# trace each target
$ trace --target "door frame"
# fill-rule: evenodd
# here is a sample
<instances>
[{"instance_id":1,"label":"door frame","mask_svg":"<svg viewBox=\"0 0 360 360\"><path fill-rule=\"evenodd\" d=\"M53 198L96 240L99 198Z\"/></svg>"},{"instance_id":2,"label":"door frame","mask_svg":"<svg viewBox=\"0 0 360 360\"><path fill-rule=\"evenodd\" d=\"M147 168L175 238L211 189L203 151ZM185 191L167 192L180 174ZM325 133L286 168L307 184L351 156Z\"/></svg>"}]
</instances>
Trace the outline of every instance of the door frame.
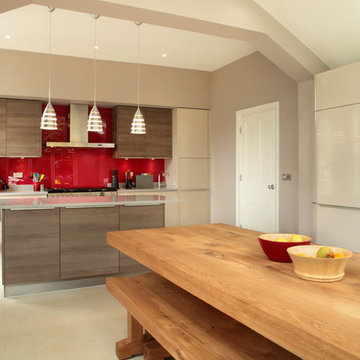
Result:
<instances>
[{"instance_id":1,"label":"door frame","mask_svg":"<svg viewBox=\"0 0 360 360\"><path fill-rule=\"evenodd\" d=\"M277 233L279 230L279 101L270 103L264 104L257 106L236 111L236 151L235 162L236 160L235 169L235 183L236 187L235 191L236 205L236 226L240 226L241 222L240 215L240 158L241 141L240 126L243 114L244 115L250 114L271 109L275 109L275 185L275 228Z\"/></svg>"}]
</instances>

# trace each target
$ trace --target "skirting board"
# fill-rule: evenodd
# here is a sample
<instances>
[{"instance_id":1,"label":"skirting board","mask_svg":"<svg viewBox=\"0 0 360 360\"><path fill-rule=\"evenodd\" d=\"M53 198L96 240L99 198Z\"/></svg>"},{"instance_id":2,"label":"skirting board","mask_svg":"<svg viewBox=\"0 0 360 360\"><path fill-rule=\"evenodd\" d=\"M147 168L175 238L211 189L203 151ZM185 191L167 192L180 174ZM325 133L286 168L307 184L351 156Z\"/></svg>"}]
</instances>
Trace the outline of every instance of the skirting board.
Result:
<instances>
[{"instance_id":1,"label":"skirting board","mask_svg":"<svg viewBox=\"0 0 360 360\"><path fill-rule=\"evenodd\" d=\"M50 292L58 291L67 290L86 287L93 286L105 285L106 281L106 276L98 276L100 277L85 278L81 279L67 280L43 283L24 284L14 285L3 285L3 296L7 298L12 297L28 295ZM132 275L139 274L139 272L132 274L127 274L126 276ZM117 276L115 275L108 275L111 276Z\"/></svg>"}]
</instances>

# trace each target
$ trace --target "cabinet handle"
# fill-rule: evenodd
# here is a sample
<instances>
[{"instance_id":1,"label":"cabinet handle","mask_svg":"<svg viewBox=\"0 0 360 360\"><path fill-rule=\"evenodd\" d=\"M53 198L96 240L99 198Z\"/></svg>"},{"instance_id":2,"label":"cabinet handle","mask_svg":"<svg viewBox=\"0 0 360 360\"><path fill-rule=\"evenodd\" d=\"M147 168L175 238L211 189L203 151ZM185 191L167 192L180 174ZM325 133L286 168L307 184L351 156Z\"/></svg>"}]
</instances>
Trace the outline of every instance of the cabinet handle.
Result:
<instances>
[{"instance_id":1,"label":"cabinet handle","mask_svg":"<svg viewBox=\"0 0 360 360\"><path fill-rule=\"evenodd\" d=\"M112 208L116 206L117 205L77 205L75 206L65 206L65 208L70 209L76 209L93 208Z\"/></svg>"},{"instance_id":2,"label":"cabinet handle","mask_svg":"<svg viewBox=\"0 0 360 360\"><path fill-rule=\"evenodd\" d=\"M12 208L8 209L11 211L15 211L32 210L53 210L56 208L54 207L18 207L16 208Z\"/></svg>"},{"instance_id":3,"label":"cabinet handle","mask_svg":"<svg viewBox=\"0 0 360 360\"><path fill-rule=\"evenodd\" d=\"M150 203L148 202L143 204L125 203L124 206L150 206L159 205L163 204L158 202Z\"/></svg>"}]
</instances>

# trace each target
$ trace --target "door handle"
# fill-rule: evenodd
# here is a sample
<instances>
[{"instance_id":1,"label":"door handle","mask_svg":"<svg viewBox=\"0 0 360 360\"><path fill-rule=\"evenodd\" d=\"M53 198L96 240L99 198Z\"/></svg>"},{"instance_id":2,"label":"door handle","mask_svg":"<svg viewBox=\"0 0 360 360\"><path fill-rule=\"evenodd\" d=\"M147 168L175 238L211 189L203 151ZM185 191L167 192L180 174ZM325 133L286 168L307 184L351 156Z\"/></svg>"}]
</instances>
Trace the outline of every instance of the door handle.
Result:
<instances>
[{"instance_id":1,"label":"door handle","mask_svg":"<svg viewBox=\"0 0 360 360\"><path fill-rule=\"evenodd\" d=\"M270 185L268 185L268 189L272 189L272 190L276 187L272 184Z\"/></svg>"}]
</instances>

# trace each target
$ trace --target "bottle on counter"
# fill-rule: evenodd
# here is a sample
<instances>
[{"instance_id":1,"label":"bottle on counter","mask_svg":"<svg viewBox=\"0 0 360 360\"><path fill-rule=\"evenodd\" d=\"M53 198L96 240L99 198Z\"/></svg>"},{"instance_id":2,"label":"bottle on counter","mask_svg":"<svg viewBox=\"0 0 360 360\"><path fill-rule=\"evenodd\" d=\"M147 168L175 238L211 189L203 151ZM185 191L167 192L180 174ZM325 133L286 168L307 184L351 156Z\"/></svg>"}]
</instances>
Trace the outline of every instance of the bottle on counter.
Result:
<instances>
[{"instance_id":1,"label":"bottle on counter","mask_svg":"<svg viewBox=\"0 0 360 360\"><path fill-rule=\"evenodd\" d=\"M126 189L130 189L134 187L132 182L133 172L132 172L129 170L128 169L125 173L125 187Z\"/></svg>"},{"instance_id":2,"label":"bottle on counter","mask_svg":"<svg viewBox=\"0 0 360 360\"><path fill-rule=\"evenodd\" d=\"M119 185L118 180L118 170L114 169L116 170L112 170L112 180L111 184L112 188L118 189Z\"/></svg>"}]
</instances>

